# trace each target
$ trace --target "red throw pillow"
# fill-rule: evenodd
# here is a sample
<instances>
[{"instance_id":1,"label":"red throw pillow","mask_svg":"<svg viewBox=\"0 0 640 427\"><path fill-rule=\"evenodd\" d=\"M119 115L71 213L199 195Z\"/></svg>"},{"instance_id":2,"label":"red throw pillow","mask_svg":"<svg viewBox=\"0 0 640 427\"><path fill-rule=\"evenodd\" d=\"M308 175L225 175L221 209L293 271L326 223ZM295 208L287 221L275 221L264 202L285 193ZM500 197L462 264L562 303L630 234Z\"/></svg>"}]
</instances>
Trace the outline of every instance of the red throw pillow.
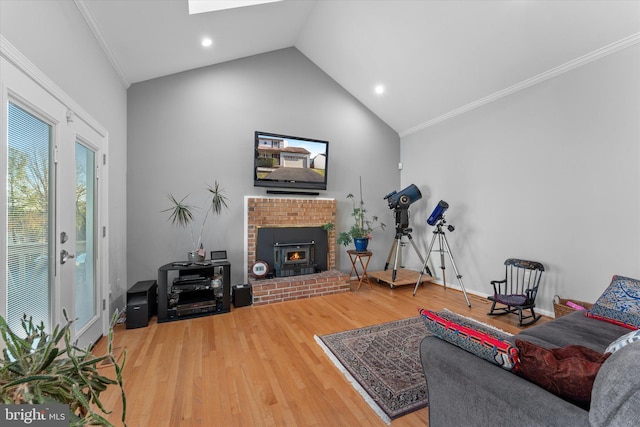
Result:
<instances>
[{"instance_id":1,"label":"red throw pillow","mask_svg":"<svg viewBox=\"0 0 640 427\"><path fill-rule=\"evenodd\" d=\"M550 392L587 410L590 406L592 389L595 378L601 366L611 353L602 354L583 346L575 345L553 349L547 349L526 341L517 339L516 343L519 353L519 369L517 374Z\"/></svg>"}]
</instances>

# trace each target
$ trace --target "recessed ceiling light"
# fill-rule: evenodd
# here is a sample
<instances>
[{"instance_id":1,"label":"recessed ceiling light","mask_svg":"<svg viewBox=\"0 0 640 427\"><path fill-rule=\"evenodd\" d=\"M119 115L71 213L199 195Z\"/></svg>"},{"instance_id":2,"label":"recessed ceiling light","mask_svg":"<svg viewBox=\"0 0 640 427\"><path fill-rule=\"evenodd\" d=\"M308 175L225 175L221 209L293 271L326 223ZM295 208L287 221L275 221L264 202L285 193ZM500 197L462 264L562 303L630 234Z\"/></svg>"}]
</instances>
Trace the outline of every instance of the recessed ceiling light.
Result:
<instances>
[{"instance_id":1,"label":"recessed ceiling light","mask_svg":"<svg viewBox=\"0 0 640 427\"><path fill-rule=\"evenodd\" d=\"M212 45L213 43L212 39L208 38L203 38L201 42L201 45L204 47L208 47Z\"/></svg>"},{"instance_id":2,"label":"recessed ceiling light","mask_svg":"<svg viewBox=\"0 0 640 427\"><path fill-rule=\"evenodd\" d=\"M374 90L376 94L381 95L385 92L385 88L384 85L380 84L379 84L375 86Z\"/></svg>"}]
</instances>

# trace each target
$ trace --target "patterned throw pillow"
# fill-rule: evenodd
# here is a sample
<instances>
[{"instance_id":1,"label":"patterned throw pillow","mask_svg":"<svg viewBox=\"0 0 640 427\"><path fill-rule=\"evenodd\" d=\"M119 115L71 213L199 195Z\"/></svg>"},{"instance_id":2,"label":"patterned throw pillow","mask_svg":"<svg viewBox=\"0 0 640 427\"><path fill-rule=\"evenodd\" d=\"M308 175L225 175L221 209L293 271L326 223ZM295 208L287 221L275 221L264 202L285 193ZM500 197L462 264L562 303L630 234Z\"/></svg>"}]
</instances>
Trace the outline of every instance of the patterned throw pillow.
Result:
<instances>
[{"instance_id":1,"label":"patterned throw pillow","mask_svg":"<svg viewBox=\"0 0 640 427\"><path fill-rule=\"evenodd\" d=\"M584 346L572 345L561 348L547 349L526 341L516 339L516 345L519 351L519 366L518 375L554 394L589 411L591 400L591 393L596 376L601 366L610 355L609 353L601 354Z\"/></svg>"},{"instance_id":2,"label":"patterned throw pillow","mask_svg":"<svg viewBox=\"0 0 640 427\"><path fill-rule=\"evenodd\" d=\"M640 281L630 278L615 275L608 287L598 299L590 311L589 314L596 318L600 317L618 322L636 329L640 327Z\"/></svg>"},{"instance_id":3,"label":"patterned throw pillow","mask_svg":"<svg viewBox=\"0 0 640 427\"><path fill-rule=\"evenodd\" d=\"M636 341L640 341L640 329L631 332L620 337L610 344L605 351L605 353L613 353L619 350L625 346L631 343Z\"/></svg>"},{"instance_id":4,"label":"patterned throw pillow","mask_svg":"<svg viewBox=\"0 0 640 427\"><path fill-rule=\"evenodd\" d=\"M452 320L447 319L437 313L424 309L419 309L420 313L423 317L427 329L436 336L473 354L497 365L507 370L517 370L518 358L518 353L517 348L510 343L488 332L478 330L472 327L460 324Z\"/></svg>"}]
</instances>

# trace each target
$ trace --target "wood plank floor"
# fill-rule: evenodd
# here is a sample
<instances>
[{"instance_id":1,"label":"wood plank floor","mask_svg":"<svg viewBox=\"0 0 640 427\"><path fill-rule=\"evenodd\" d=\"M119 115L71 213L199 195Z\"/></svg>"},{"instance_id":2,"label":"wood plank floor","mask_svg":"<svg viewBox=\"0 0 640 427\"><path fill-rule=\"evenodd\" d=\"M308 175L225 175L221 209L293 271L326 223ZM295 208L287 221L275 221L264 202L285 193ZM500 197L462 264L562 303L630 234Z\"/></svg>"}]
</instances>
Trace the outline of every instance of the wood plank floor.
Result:
<instances>
[{"instance_id":1,"label":"wood plank floor","mask_svg":"<svg viewBox=\"0 0 640 427\"><path fill-rule=\"evenodd\" d=\"M458 291L426 282L412 297L413 286L390 288L386 285L362 286L359 291L256 307L251 306L232 309L232 313L159 324L153 318L147 328L126 330L121 324L115 328L114 348L126 348L127 360L124 375L128 401L127 422L129 426L171 426L381 426L385 425L335 367L314 340L314 335L322 335L415 316L419 307L437 310L445 308L490 324L512 333L519 332L516 316L487 317L489 301L469 294L472 307L467 307L463 295ZM428 409L423 409L391 421L393 427L427 426ZM104 406L115 409L109 420L119 426L118 390L112 387L103 394ZM97 345L94 352L98 355L105 353L106 341L104 337Z\"/></svg>"}]
</instances>

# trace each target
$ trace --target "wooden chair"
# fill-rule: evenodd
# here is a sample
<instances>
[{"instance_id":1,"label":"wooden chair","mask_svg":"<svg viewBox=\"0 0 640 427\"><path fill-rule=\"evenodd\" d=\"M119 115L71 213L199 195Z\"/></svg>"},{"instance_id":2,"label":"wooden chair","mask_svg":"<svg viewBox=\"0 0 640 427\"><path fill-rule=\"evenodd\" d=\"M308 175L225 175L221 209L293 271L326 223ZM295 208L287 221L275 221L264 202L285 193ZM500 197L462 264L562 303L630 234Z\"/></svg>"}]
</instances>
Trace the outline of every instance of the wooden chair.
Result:
<instances>
[{"instance_id":1,"label":"wooden chair","mask_svg":"<svg viewBox=\"0 0 640 427\"><path fill-rule=\"evenodd\" d=\"M490 282L493 287L494 295L487 298L493 302L489 315L517 314L519 318L519 326L528 325L537 321L541 316L534 313L535 301L544 268L541 263L532 261L511 258L504 261L505 269L505 279L501 280L495 280ZM523 315L523 310L530 310L530 315ZM496 307L497 303L503 306ZM525 322L526 319L532 319Z\"/></svg>"}]
</instances>

